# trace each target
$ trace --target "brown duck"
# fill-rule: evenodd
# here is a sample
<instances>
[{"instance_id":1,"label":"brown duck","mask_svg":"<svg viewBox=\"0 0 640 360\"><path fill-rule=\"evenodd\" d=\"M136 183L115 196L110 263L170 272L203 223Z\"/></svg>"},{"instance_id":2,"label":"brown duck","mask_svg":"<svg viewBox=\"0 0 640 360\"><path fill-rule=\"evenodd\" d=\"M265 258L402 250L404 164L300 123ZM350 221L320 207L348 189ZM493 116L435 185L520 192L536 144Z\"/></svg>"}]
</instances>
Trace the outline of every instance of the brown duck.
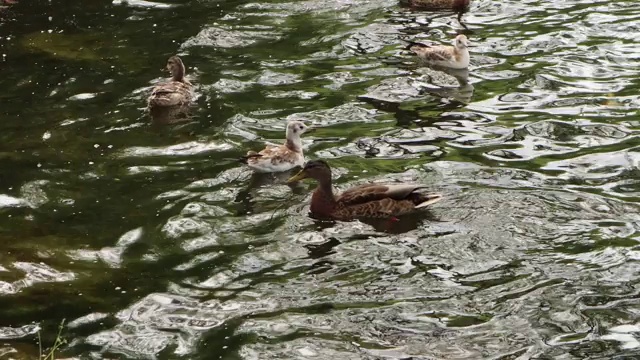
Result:
<instances>
[{"instance_id":1,"label":"brown duck","mask_svg":"<svg viewBox=\"0 0 640 360\"><path fill-rule=\"evenodd\" d=\"M422 10L452 10L458 12L466 10L470 4L470 0L400 0L400 4L412 8Z\"/></svg>"},{"instance_id":2,"label":"brown duck","mask_svg":"<svg viewBox=\"0 0 640 360\"><path fill-rule=\"evenodd\" d=\"M148 104L150 108L159 107L169 107L190 104L192 96L191 90L193 85L185 78L185 67L181 59L177 56L171 56L167 62L166 69L171 73L172 77L170 81L160 84L153 88L151 96L148 99Z\"/></svg>"},{"instance_id":3,"label":"brown duck","mask_svg":"<svg viewBox=\"0 0 640 360\"><path fill-rule=\"evenodd\" d=\"M434 193L424 194L417 191L426 186L409 184L365 184L349 189L337 196L333 194L331 170L328 164L321 160L314 160L306 163L303 169L288 180L288 184L307 178L313 178L318 182L318 186L314 192L311 199L310 210L312 217L320 219L348 221L359 218L390 218L414 212L440 200L443 196Z\"/></svg>"}]
</instances>

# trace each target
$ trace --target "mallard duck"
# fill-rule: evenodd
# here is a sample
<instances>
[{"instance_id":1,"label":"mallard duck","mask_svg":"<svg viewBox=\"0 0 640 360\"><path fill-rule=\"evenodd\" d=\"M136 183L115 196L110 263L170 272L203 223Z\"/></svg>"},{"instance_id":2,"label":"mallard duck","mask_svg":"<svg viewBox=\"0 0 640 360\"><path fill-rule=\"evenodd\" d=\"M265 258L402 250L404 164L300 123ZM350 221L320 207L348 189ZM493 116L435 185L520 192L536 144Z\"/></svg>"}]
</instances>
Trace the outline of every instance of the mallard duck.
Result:
<instances>
[{"instance_id":1,"label":"mallard duck","mask_svg":"<svg viewBox=\"0 0 640 360\"><path fill-rule=\"evenodd\" d=\"M246 156L240 159L252 169L258 172L281 172L289 170L295 167L304 165L304 158L301 139L301 135L312 130L312 129L300 121L291 121L287 124L286 131L286 139L283 145L267 145L267 147L259 152L252 151L248 151Z\"/></svg>"},{"instance_id":2,"label":"mallard duck","mask_svg":"<svg viewBox=\"0 0 640 360\"><path fill-rule=\"evenodd\" d=\"M173 56L168 59L166 66L166 69L171 73L172 77L170 81L158 85L153 88L152 93L148 100L149 107L167 107L190 104L192 96L191 91L192 85L185 77L185 67L181 59L177 56Z\"/></svg>"},{"instance_id":3,"label":"mallard duck","mask_svg":"<svg viewBox=\"0 0 640 360\"><path fill-rule=\"evenodd\" d=\"M462 11L466 9L470 4L470 0L400 0L401 5L407 6L412 8L424 10L446 10L450 9L454 11Z\"/></svg>"},{"instance_id":4,"label":"mallard duck","mask_svg":"<svg viewBox=\"0 0 640 360\"><path fill-rule=\"evenodd\" d=\"M408 49L417 55L421 60L430 65L440 66L455 69L464 69L468 67L470 62L470 56L468 48L470 44L466 36L461 34L462 35L457 35L454 41L454 46L444 45L439 45L431 46L424 44L415 42L411 42Z\"/></svg>"},{"instance_id":5,"label":"mallard duck","mask_svg":"<svg viewBox=\"0 0 640 360\"><path fill-rule=\"evenodd\" d=\"M307 178L313 178L319 183L311 198L310 211L314 218L346 221L358 218L390 218L414 212L438 201L443 197L439 194L433 193L424 194L417 191L426 187L422 185L408 184L380 184L374 183L361 185L347 190L337 197L333 192L331 170L328 164L322 160L314 160L306 163L303 169L288 180L288 184Z\"/></svg>"}]
</instances>

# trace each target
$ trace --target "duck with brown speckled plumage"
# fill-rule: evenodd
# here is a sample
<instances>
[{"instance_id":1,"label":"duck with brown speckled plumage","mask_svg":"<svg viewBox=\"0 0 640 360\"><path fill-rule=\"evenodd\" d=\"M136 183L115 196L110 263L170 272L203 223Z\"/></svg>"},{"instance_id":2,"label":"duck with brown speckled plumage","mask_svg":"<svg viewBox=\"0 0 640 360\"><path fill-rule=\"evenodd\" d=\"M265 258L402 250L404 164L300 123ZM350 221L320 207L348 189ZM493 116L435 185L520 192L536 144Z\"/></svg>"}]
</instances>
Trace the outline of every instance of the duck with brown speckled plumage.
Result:
<instances>
[{"instance_id":1,"label":"duck with brown speckled plumage","mask_svg":"<svg viewBox=\"0 0 640 360\"><path fill-rule=\"evenodd\" d=\"M445 10L462 11L466 9L470 5L470 0L400 0L401 4L415 9L426 10Z\"/></svg>"},{"instance_id":2,"label":"duck with brown speckled plumage","mask_svg":"<svg viewBox=\"0 0 640 360\"><path fill-rule=\"evenodd\" d=\"M154 87L151 95L148 99L148 104L149 108L162 108L188 105L192 100L192 85L185 77L186 69L181 59L177 56L172 56L167 60L166 69L171 73L172 77L169 81L160 84Z\"/></svg>"},{"instance_id":3,"label":"duck with brown speckled plumage","mask_svg":"<svg viewBox=\"0 0 640 360\"><path fill-rule=\"evenodd\" d=\"M386 184L370 183L351 188L339 195L334 195L332 185L332 176L330 166L323 160L314 160L306 163L303 169L297 174L289 179L287 183L293 183L308 178L313 178L318 182L318 186L314 192L311 199L310 212L314 218L324 220L336 220L347 221L362 218L390 218L415 212L441 200L442 196L436 193L424 193L419 191L427 187L423 185L411 184Z\"/></svg>"}]
</instances>

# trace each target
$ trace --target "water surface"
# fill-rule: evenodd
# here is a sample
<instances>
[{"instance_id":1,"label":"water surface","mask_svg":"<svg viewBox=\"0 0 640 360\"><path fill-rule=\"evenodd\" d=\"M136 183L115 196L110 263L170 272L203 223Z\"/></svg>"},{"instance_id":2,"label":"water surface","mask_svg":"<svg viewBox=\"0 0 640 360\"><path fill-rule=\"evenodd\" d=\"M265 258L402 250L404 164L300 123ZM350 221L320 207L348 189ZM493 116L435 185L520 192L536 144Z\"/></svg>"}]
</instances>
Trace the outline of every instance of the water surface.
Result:
<instances>
[{"instance_id":1,"label":"water surface","mask_svg":"<svg viewBox=\"0 0 640 360\"><path fill-rule=\"evenodd\" d=\"M640 95L640 5L635 1L534 0L474 1L461 26L453 13L411 12L391 0L347 1L69 1L23 0L0 11L0 88L0 340L0 358L34 359L38 354L38 331L45 347L53 343L61 320L65 319L63 356L84 359L605 359L639 357L640 259L640 142L638 138ZM420 181L447 196L427 212L395 223L316 223L307 216L311 182L290 189L281 177L254 176L235 159L267 141L282 142L286 121L302 118L319 130L303 138L307 157L325 159L332 165L338 190L367 181ZM199 97L190 118L174 124L153 124L143 108L152 85L167 76L160 69L173 53L182 56ZM453 75L422 67L404 50L406 39L448 44L461 31L474 43L470 72Z\"/></svg>"}]
</instances>

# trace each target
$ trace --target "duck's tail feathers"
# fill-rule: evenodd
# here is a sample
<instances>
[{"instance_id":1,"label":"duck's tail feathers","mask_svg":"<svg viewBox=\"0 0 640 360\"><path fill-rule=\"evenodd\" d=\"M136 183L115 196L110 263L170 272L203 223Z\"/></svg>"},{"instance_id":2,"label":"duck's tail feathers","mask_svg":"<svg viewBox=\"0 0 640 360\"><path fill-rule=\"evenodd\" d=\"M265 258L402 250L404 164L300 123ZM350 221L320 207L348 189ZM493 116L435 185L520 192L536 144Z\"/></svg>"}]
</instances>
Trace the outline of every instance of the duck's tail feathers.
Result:
<instances>
[{"instance_id":1,"label":"duck's tail feathers","mask_svg":"<svg viewBox=\"0 0 640 360\"><path fill-rule=\"evenodd\" d=\"M247 155L242 157L238 159L239 162L247 164L249 159L262 157L263 155L260 154L255 152L249 152Z\"/></svg>"},{"instance_id":2,"label":"duck's tail feathers","mask_svg":"<svg viewBox=\"0 0 640 360\"><path fill-rule=\"evenodd\" d=\"M404 50L408 50L413 51L412 49L417 48L428 48L432 47L426 44L408 40L403 40L406 44L407 43L406 48L405 46Z\"/></svg>"},{"instance_id":3,"label":"duck's tail feathers","mask_svg":"<svg viewBox=\"0 0 640 360\"><path fill-rule=\"evenodd\" d=\"M444 197L440 194L436 193L432 193L428 194L423 194L423 201L419 204L414 207L417 209L419 209L435 203L441 200Z\"/></svg>"}]
</instances>

